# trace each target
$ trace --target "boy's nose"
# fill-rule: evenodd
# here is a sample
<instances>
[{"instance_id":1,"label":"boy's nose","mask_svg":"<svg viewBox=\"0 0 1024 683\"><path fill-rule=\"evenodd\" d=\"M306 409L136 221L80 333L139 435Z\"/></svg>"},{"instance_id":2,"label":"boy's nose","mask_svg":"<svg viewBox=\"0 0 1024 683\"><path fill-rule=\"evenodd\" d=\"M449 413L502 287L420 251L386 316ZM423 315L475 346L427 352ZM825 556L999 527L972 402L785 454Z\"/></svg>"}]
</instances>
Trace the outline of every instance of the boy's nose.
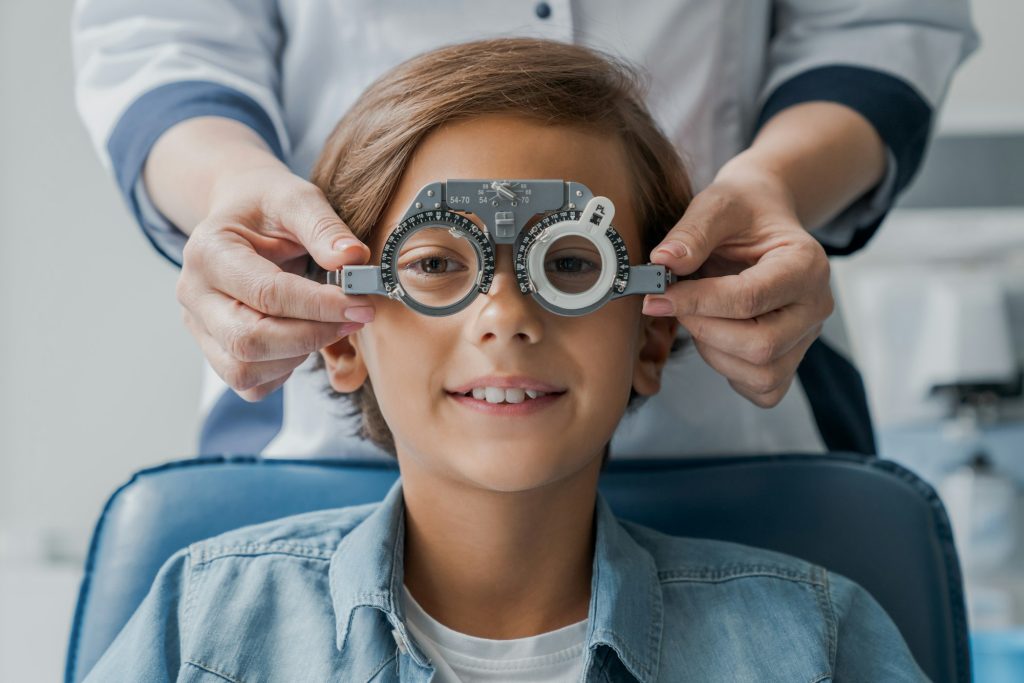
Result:
<instances>
[{"instance_id":1,"label":"boy's nose","mask_svg":"<svg viewBox=\"0 0 1024 683\"><path fill-rule=\"evenodd\" d=\"M540 340L543 327L541 317L544 310L528 295L524 295L519 288L512 265L512 245L499 245L496 250L496 263L495 274L487 294L480 296L471 308L476 310L477 314L469 328L477 342L521 340L534 343Z\"/></svg>"}]
</instances>

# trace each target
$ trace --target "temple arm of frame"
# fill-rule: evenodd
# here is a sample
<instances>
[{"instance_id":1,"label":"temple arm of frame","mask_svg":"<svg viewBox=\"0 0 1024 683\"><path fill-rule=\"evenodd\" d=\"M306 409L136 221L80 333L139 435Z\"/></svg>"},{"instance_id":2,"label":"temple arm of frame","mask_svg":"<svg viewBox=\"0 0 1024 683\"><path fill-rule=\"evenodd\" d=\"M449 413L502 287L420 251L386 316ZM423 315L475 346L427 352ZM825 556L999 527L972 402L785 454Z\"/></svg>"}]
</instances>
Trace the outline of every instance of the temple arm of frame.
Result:
<instances>
[{"instance_id":1,"label":"temple arm of frame","mask_svg":"<svg viewBox=\"0 0 1024 683\"><path fill-rule=\"evenodd\" d=\"M345 294L375 294L386 295L387 291L384 286L381 276L380 266L360 265L346 266L341 270L327 272L327 283L336 285L342 288Z\"/></svg>"},{"instance_id":2,"label":"temple arm of frame","mask_svg":"<svg viewBox=\"0 0 1024 683\"><path fill-rule=\"evenodd\" d=\"M679 279L662 265L649 264L647 265L631 267L627 286L619 296L624 296L636 294L653 294L664 293L668 285Z\"/></svg>"}]
</instances>

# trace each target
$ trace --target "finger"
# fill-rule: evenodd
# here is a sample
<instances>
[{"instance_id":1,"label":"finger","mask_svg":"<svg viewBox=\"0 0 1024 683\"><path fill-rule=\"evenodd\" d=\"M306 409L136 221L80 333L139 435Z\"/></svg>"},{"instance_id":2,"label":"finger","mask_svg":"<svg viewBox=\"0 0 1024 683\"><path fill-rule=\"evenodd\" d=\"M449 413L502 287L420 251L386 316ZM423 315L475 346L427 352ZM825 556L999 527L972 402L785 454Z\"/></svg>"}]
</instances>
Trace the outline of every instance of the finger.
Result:
<instances>
[{"instance_id":1,"label":"finger","mask_svg":"<svg viewBox=\"0 0 1024 683\"><path fill-rule=\"evenodd\" d=\"M713 250L727 238L750 227L753 217L748 207L732 196L712 186L695 196L682 217L651 254L651 261L669 267L676 275L686 275L695 272L707 259Z\"/></svg>"},{"instance_id":2,"label":"finger","mask_svg":"<svg viewBox=\"0 0 1024 683\"><path fill-rule=\"evenodd\" d=\"M787 353L810 333L815 337L820 333L822 318L809 307L793 305L747 320L738 320L701 316L679 316L679 321L696 341L756 365L765 365L777 360Z\"/></svg>"},{"instance_id":3,"label":"finger","mask_svg":"<svg viewBox=\"0 0 1024 683\"><path fill-rule=\"evenodd\" d=\"M309 183L304 190L291 194L291 201L281 206L275 217L284 229L292 233L321 267L327 270L337 270L343 265L365 264L371 255L371 250L353 234L349 227L342 221L319 188Z\"/></svg>"},{"instance_id":4,"label":"finger","mask_svg":"<svg viewBox=\"0 0 1024 683\"><path fill-rule=\"evenodd\" d=\"M188 271L183 270L182 277L201 280L210 288L215 289L257 311L276 318L292 318L326 323L347 321L345 314L346 308L371 305L365 295L345 295L339 287L315 282L300 275L284 271L272 262L257 254L245 239L237 235L219 235L205 238L191 251Z\"/></svg>"},{"instance_id":5,"label":"finger","mask_svg":"<svg viewBox=\"0 0 1024 683\"><path fill-rule=\"evenodd\" d=\"M779 404L788 392L793 380L792 374L787 381L780 387L770 392L762 394L755 392L744 386L730 380L729 385L739 394L757 406L764 409L773 408Z\"/></svg>"},{"instance_id":6,"label":"finger","mask_svg":"<svg viewBox=\"0 0 1024 683\"><path fill-rule=\"evenodd\" d=\"M273 381L256 387L252 389L241 391L235 391L239 396L248 402L256 402L261 401L283 385L291 377L292 371Z\"/></svg>"},{"instance_id":7,"label":"finger","mask_svg":"<svg viewBox=\"0 0 1024 683\"><path fill-rule=\"evenodd\" d=\"M211 292L195 301L191 311L202 323L208 334L214 338L219 346L234 359L246 362L273 361L308 355L361 328L362 322L329 323L265 316L240 303L218 292Z\"/></svg>"},{"instance_id":8,"label":"finger","mask_svg":"<svg viewBox=\"0 0 1024 683\"><path fill-rule=\"evenodd\" d=\"M822 252L820 261L815 257L813 249L780 247L767 255L757 263L735 275L678 281L669 286L662 297L672 302L674 316L697 315L736 319L749 319L797 303L816 303L821 310L831 307L827 259Z\"/></svg>"},{"instance_id":9,"label":"finger","mask_svg":"<svg viewBox=\"0 0 1024 683\"><path fill-rule=\"evenodd\" d=\"M202 352L218 376L239 395L246 393L251 401L258 400L283 383L295 368L302 364L308 358L308 354L297 357L272 361L252 362L243 362L234 358L224 351L213 337L204 331L194 317L186 315L186 324L198 342Z\"/></svg>"},{"instance_id":10,"label":"finger","mask_svg":"<svg viewBox=\"0 0 1024 683\"><path fill-rule=\"evenodd\" d=\"M737 392L761 407L773 407L784 397L808 348L816 340L816 335L809 334L795 345L792 349L777 360L765 365L757 365L699 342L694 341L698 352L708 365L725 377Z\"/></svg>"}]
</instances>

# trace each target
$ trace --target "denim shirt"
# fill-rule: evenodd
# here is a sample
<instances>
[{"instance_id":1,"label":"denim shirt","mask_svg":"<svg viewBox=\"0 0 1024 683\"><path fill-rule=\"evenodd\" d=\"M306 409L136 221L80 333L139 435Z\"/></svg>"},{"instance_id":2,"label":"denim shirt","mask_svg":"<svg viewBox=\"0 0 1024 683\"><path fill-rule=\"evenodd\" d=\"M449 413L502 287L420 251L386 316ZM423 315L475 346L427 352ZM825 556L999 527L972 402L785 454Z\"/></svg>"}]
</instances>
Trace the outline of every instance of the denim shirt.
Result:
<instances>
[{"instance_id":1,"label":"denim shirt","mask_svg":"<svg viewBox=\"0 0 1024 683\"><path fill-rule=\"evenodd\" d=\"M176 553L163 565L148 595L86 680L91 683L126 681L209 683L303 682L427 682L433 675L433 666L407 630L402 609L404 506L400 479L382 502L303 514L236 530L192 545ZM828 681L871 682L926 681L895 625L872 597L852 581L791 556L726 542L670 536L617 518L599 493L595 513L595 550L583 669L585 682L726 681L813 683Z\"/></svg>"}]
</instances>

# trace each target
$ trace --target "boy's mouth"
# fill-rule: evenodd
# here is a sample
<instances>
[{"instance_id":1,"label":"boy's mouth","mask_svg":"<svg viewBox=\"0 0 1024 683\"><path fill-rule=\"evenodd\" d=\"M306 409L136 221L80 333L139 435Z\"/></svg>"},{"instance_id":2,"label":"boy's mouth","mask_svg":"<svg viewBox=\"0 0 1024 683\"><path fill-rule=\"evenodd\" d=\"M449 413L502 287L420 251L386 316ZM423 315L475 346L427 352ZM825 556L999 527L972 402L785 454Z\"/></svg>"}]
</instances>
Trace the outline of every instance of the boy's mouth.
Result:
<instances>
[{"instance_id":1,"label":"boy's mouth","mask_svg":"<svg viewBox=\"0 0 1024 683\"><path fill-rule=\"evenodd\" d=\"M497 416L525 416L543 411L549 406L559 403L565 392L538 395L534 398L525 397L522 401L516 401L517 396L513 394L510 401L503 400L495 402L485 399L477 399L471 393L467 395L449 392L448 395L457 403L478 413Z\"/></svg>"},{"instance_id":2,"label":"boy's mouth","mask_svg":"<svg viewBox=\"0 0 1024 683\"><path fill-rule=\"evenodd\" d=\"M470 397L490 403L521 403L527 400L532 400L549 395L548 391L544 392L514 388L505 389L493 387L478 387L468 392L462 393L448 392L458 396ZM565 392L550 392L553 396Z\"/></svg>"},{"instance_id":3,"label":"boy's mouth","mask_svg":"<svg viewBox=\"0 0 1024 683\"><path fill-rule=\"evenodd\" d=\"M487 376L475 379L446 392L451 396L481 407L503 405L534 404L548 404L561 395L565 393L566 389L532 378L520 376L512 377Z\"/></svg>"}]
</instances>

